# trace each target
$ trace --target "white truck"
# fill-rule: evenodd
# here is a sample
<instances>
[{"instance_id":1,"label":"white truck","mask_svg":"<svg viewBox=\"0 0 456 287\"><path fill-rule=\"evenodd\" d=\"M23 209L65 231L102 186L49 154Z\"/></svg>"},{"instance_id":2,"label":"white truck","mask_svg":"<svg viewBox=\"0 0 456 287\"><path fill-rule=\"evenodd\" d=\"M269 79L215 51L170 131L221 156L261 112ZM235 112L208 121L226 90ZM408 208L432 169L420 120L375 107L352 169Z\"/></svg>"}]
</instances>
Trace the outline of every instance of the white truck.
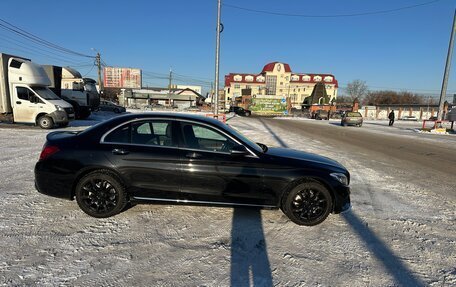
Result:
<instances>
[{"instance_id":1,"label":"white truck","mask_svg":"<svg viewBox=\"0 0 456 287\"><path fill-rule=\"evenodd\" d=\"M68 103L57 96L48 88L51 83L47 75L42 66L34 63L27 59L21 57L0 53L0 120L17 123L31 123L39 125L41 128L48 129L58 126L64 126L68 125L69 121L74 118L74 114L73 107Z\"/></svg>"},{"instance_id":2,"label":"white truck","mask_svg":"<svg viewBox=\"0 0 456 287\"><path fill-rule=\"evenodd\" d=\"M85 119L90 116L91 111L98 109L100 101L100 97L95 87L94 83L95 81L87 78L83 78L79 72L72 68L68 67L62 67L51 65L44 65L43 67L51 81L50 89L58 96L72 105L74 110L76 119Z\"/></svg>"}]
</instances>

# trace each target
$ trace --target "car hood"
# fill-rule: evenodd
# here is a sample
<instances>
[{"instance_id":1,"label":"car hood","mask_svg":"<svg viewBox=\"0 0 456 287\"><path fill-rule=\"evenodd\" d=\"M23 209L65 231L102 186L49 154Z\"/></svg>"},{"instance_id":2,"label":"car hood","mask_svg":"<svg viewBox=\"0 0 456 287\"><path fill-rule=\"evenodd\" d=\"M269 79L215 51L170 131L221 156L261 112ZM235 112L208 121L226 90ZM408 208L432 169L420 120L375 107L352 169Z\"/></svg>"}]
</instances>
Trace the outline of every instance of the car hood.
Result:
<instances>
[{"instance_id":1,"label":"car hood","mask_svg":"<svg viewBox=\"0 0 456 287\"><path fill-rule=\"evenodd\" d=\"M320 164L336 167L345 170L347 169L342 165L336 161L326 157L311 153L301 151L287 148L269 147L265 154L275 157L287 158L302 161Z\"/></svg>"}]
</instances>

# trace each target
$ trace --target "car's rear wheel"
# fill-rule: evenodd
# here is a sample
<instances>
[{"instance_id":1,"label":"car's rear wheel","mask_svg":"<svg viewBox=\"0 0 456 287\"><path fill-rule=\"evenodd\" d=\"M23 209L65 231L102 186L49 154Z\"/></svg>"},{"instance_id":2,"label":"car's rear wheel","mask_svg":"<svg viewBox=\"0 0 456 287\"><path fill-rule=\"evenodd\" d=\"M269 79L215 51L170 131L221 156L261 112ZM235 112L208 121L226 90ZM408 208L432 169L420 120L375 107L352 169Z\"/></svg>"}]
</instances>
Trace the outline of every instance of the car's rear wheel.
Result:
<instances>
[{"instance_id":1,"label":"car's rear wheel","mask_svg":"<svg viewBox=\"0 0 456 287\"><path fill-rule=\"evenodd\" d=\"M84 212L93 217L102 218L113 216L123 210L127 203L127 195L125 189L118 178L106 171L96 171L88 174L82 178L81 178L76 187L75 194L78 205Z\"/></svg>"},{"instance_id":2,"label":"car's rear wheel","mask_svg":"<svg viewBox=\"0 0 456 287\"><path fill-rule=\"evenodd\" d=\"M303 183L302 183L293 188L285 194L282 200L281 207L282 211L288 216L290 220L299 225L314 226L324 221L333 209L333 200L331 195L327 188L318 182L314 181L308 181Z\"/></svg>"}]
</instances>

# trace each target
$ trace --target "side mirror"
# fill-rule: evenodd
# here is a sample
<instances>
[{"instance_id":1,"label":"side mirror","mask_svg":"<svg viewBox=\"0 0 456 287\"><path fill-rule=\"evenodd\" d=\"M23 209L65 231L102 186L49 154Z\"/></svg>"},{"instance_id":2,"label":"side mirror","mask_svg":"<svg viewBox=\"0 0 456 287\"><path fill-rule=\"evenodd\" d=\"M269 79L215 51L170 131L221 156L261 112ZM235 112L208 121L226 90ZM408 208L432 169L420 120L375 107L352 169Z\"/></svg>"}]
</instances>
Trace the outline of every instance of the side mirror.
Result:
<instances>
[{"instance_id":1,"label":"side mirror","mask_svg":"<svg viewBox=\"0 0 456 287\"><path fill-rule=\"evenodd\" d=\"M249 153L245 146L241 145L236 145L238 146L234 146L231 150L231 155L236 156L243 156L249 154Z\"/></svg>"}]
</instances>

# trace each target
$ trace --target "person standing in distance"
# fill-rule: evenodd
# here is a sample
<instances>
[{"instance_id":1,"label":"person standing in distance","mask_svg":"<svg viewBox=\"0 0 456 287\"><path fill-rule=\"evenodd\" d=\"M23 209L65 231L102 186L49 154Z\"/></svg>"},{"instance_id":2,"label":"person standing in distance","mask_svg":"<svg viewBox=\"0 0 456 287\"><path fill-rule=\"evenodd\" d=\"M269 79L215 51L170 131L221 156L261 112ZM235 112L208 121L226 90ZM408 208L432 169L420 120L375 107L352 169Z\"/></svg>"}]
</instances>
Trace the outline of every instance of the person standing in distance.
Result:
<instances>
[{"instance_id":1,"label":"person standing in distance","mask_svg":"<svg viewBox=\"0 0 456 287\"><path fill-rule=\"evenodd\" d=\"M390 112L388 117L389 119L389 126L393 126L395 118L394 110L390 110L392 111Z\"/></svg>"}]
</instances>

